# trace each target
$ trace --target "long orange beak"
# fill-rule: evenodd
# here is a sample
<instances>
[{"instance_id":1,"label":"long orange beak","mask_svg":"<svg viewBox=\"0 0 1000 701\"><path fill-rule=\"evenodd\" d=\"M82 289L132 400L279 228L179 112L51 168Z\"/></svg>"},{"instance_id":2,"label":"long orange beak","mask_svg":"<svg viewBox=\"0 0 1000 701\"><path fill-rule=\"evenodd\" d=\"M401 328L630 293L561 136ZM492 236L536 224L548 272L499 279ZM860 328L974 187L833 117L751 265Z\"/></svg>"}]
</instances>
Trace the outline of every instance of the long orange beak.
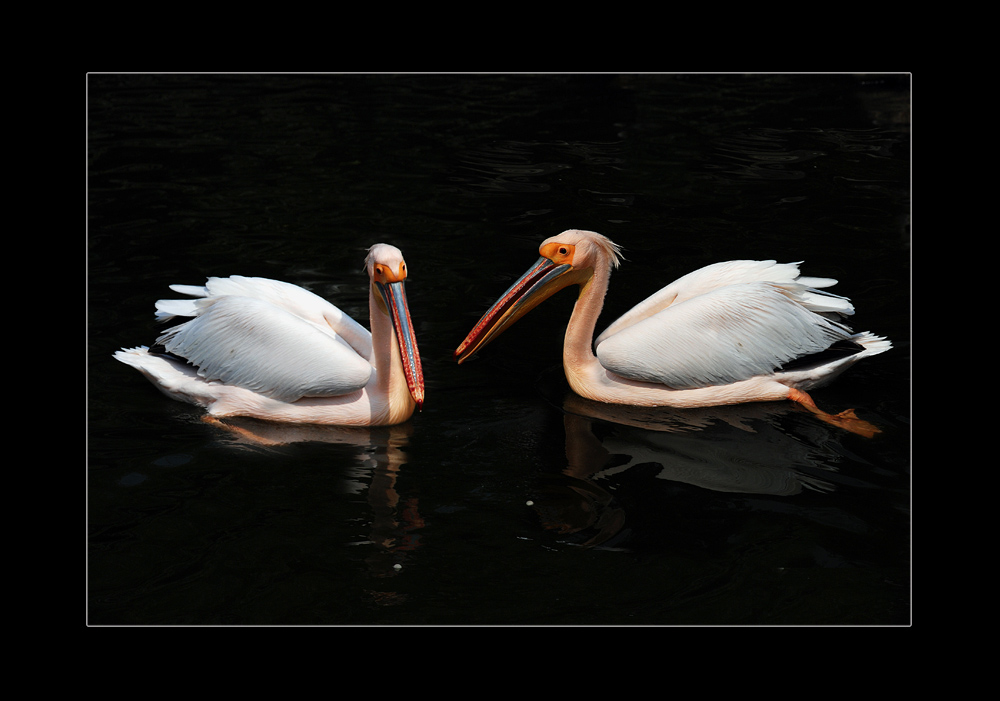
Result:
<instances>
[{"instance_id":1,"label":"long orange beak","mask_svg":"<svg viewBox=\"0 0 1000 701\"><path fill-rule=\"evenodd\" d=\"M410 392L419 410L422 406L424 399L424 382L420 357L410 317L403 280L392 282L375 282L376 287L381 295L394 326L404 372Z\"/></svg>"},{"instance_id":2,"label":"long orange beak","mask_svg":"<svg viewBox=\"0 0 1000 701\"><path fill-rule=\"evenodd\" d=\"M580 282L579 276L570 274L576 272L572 265L555 263L542 255L534 265L511 286L488 310L456 350L454 355L459 365L466 360L512 325L524 315L543 301L565 287Z\"/></svg>"}]
</instances>

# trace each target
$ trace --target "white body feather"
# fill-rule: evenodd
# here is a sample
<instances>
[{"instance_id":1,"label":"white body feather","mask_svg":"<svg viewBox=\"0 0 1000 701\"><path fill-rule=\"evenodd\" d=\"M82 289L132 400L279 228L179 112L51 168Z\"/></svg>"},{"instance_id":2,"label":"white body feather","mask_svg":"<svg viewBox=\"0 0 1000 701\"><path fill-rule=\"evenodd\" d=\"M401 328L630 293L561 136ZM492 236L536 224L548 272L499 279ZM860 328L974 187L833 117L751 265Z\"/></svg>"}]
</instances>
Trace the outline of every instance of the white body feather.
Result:
<instances>
[{"instance_id":1,"label":"white body feather","mask_svg":"<svg viewBox=\"0 0 1000 701\"><path fill-rule=\"evenodd\" d=\"M706 266L671 283L621 317L596 339L596 354L603 366L624 377L684 389L729 384L771 373L788 361L824 350L834 342L852 338L849 328L825 318L821 313L853 314L849 300L818 291L817 287L834 285L835 279L798 277L798 264L777 264L773 261L733 261Z\"/></svg>"},{"instance_id":2,"label":"white body feather","mask_svg":"<svg viewBox=\"0 0 1000 701\"><path fill-rule=\"evenodd\" d=\"M244 388L282 401L293 402L303 397L322 397L339 396L361 389L368 383L374 368L329 327L325 329L290 312L285 308L257 298L229 295L205 299L197 304L197 317L169 330L156 339L168 352L181 357L197 367L200 377Z\"/></svg>"}]
</instances>

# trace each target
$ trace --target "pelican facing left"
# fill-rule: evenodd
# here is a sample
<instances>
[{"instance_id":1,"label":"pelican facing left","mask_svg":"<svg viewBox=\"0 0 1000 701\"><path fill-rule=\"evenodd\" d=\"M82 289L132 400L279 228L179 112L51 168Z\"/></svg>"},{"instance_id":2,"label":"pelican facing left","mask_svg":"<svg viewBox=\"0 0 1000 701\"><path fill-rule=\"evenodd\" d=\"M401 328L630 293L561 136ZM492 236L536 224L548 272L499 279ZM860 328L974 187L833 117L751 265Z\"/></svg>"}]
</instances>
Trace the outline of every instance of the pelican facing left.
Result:
<instances>
[{"instance_id":1,"label":"pelican facing left","mask_svg":"<svg viewBox=\"0 0 1000 701\"><path fill-rule=\"evenodd\" d=\"M866 332L856 334L835 319L855 313L848 299L816 289L832 286L837 280L799 276L798 263L779 264L774 261L730 261L706 266L674 281L634 307L594 340L594 331L608 288L611 270L619 264L620 248L606 237L592 231L570 230L541 242L538 261L493 304L454 353L458 363L465 361L547 297L572 284L581 289L566 329L562 364L571 389L581 396L603 403L643 406L696 407L791 399L829 423L866 436L879 431L874 426L856 417L852 409L835 415L820 411L806 391L824 385L859 360L891 349L890 341Z\"/></svg>"},{"instance_id":2,"label":"pelican facing left","mask_svg":"<svg viewBox=\"0 0 1000 701\"><path fill-rule=\"evenodd\" d=\"M248 277L209 278L205 286L171 285L171 289L197 299L157 301L156 317L164 322L180 316L193 318L160 334L153 349L141 346L116 352L114 358L137 369L168 397L206 408L212 417L243 416L279 422L352 426L384 426L405 422L425 400L421 363L404 288L407 269L400 249L380 242L369 249L366 261L369 284L370 332L331 303L297 285L264 278Z\"/></svg>"}]
</instances>

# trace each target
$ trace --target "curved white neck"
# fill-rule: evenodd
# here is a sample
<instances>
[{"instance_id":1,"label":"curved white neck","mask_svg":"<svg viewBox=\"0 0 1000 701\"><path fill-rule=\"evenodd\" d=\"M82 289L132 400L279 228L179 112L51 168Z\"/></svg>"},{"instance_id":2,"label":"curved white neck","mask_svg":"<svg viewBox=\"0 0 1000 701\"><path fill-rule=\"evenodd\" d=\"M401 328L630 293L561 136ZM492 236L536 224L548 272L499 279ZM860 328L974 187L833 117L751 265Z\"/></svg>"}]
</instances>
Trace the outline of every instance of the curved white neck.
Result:
<instances>
[{"instance_id":1,"label":"curved white neck","mask_svg":"<svg viewBox=\"0 0 1000 701\"><path fill-rule=\"evenodd\" d=\"M600 266L600 269L595 269L592 277L583 285L567 326L564 340L563 355L564 368L567 374L582 372L588 367L599 363L593 352L593 342L597 319L602 311L604 299L608 288L610 275L610 266Z\"/></svg>"}]
</instances>

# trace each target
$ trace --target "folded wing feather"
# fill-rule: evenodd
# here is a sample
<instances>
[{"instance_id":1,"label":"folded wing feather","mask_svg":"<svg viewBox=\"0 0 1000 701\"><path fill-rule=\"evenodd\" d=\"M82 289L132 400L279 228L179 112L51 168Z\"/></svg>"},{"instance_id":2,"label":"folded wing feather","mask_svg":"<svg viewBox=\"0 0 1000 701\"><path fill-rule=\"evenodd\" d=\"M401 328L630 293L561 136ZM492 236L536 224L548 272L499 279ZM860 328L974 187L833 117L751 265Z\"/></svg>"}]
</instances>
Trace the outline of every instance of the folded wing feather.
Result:
<instances>
[{"instance_id":1,"label":"folded wing feather","mask_svg":"<svg viewBox=\"0 0 1000 701\"><path fill-rule=\"evenodd\" d=\"M168 330L156 340L170 352L184 358L197 367L199 376L238 386L290 403L304 396L338 396L360 389L366 385L373 371L371 364L341 339L320 329L317 325L267 301L252 297L227 295L196 300L197 314L192 320Z\"/></svg>"},{"instance_id":2,"label":"folded wing feather","mask_svg":"<svg viewBox=\"0 0 1000 701\"><path fill-rule=\"evenodd\" d=\"M727 384L770 373L789 360L823 350L834 342L850 337L850 330L817 314L805 306L811 291L796 283L784 284L750 282L720 287L669 305L613 333L606 332L597 340L596 354L603 366L624 377L663 384L678 389Z\"/></svg>"}]
</instances>

